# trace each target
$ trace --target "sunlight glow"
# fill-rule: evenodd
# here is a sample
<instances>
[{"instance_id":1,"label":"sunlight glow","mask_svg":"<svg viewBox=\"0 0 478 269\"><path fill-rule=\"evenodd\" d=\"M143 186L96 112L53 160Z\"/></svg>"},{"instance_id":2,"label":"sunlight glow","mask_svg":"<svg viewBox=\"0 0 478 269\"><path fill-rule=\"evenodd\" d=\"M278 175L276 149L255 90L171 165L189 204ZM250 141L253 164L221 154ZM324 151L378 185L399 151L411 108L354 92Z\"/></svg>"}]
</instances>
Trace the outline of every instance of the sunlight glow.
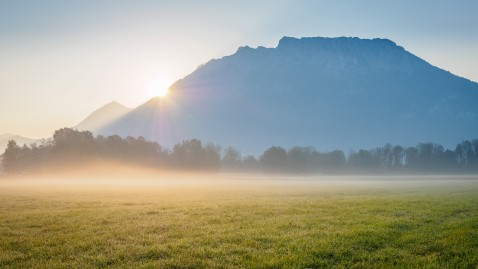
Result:
<instances>
[{"instance_id":1,"label":"sunlight glow","mask_svg":"<svg viewBox=\"0 0 478 269\"><path fill-rule=\"evenodd\" d=\"M155 97L165 97L168 95L169 91L169 86L171 85L171 81L163 77L157 77L152 79L151 79L148 85L148 94L150 98Z\"/></svg>"}]
</instances>

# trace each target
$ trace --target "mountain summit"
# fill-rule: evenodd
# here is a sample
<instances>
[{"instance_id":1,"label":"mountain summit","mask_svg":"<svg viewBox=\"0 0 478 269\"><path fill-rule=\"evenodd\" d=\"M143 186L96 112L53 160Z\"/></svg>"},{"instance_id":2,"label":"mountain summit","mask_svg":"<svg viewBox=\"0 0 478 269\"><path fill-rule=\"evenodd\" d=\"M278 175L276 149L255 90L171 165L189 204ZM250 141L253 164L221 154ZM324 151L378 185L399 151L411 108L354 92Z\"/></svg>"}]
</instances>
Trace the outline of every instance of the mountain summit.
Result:
<instances>
[{"instance_id":1,"label":"mountain summit","mask_svg":"<svg viewBox=\"0 0 478 269\"><path fill-rule=\"evenodd\" d=\"M98 109L92 113L85 119L73 128L80 130L96 130L120 118L130 111L131 109L115 101L109 103Z\"/></svg>"},{"instance_id":2,"label":"mountain summit","mask_svg":"<svg viewBox=\"0 0 478 269\"><path fill-rule=\"evenodd\" d=\"M315 145L319 150L366 148L390 142L405 145L414 145L419 142L431 141L450 146L464 139L475 137L478 133L478 84L433 66L388 39L332 38L301 38L283 37L276 48L259 48L241 47L232 55L210 61L172 85L170 99L163 102L150 101L97 131L102 134L141 135L167 145L184 139L197 138L226 146L231 145L252 153L259 152L270 146ZM170 103L167 109L164 103Z\"/></svg>"}]
</instances>

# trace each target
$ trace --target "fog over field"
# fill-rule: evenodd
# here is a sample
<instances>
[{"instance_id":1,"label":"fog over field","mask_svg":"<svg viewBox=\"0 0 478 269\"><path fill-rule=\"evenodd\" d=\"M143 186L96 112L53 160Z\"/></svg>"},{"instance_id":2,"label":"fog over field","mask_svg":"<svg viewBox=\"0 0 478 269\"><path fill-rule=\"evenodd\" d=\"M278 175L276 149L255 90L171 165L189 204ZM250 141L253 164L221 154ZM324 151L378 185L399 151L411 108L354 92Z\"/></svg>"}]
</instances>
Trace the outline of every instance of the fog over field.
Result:
<instances>
[{"instance_id":1,"label":"fog over field","mask_svg":"<svg viewBox=\"0 0 478 269\"><path fill-rule=\"evenodd\" d=\"M372 173L352 173L354 172L301 174L289 172L282 173L278 172L259 171L254 173L250 171L242 172L215 170L188 170L162 169L152 166L148 166L138 163L132 163L99 159L85 160L81 163L62 162L54 163L54 166L47 166L46 169L25 173L0 174L0 182L7 185L12 184L45 186L56 185L60 186L67 185L109 185L113 186L129 185L146 186L179 184L208 185L208 184L224 186L231 184L240 184L245 186L276 185L295 185L299 186L310 184L319 186L323 184L329 184L360 185L364 187L373 183L386 185L395 184L409 184L413 185L428 184L432 185L439 184L454 184L458 182L467 181L473 182L478 176L472 173L467 174L425 173L407 173L403 174L386 172L382 174L376 171Z\"/></svg>"},{"instance_id":2,"label":"fog over field","mask_svg":"<svg viewBox=\"0 0 478 269\"><path fill-rule=\"evenodd\" d=\"M442 267L473 268L478 265L476 224L478 220L478 176L298 176L282 175L270 176L247 174L176 174L124 168L113 173L103 171L47 174L35 176L1 177L0 185L0 267L5 268L124 268L261 268L268 267L285 268L346 267L355 266L371 268L398 267Z\"/></svg>"},{"instance_id":3,"label":"fog over field","mask_svg":"<svg viewBox=\"0 0 478 269\"><path fill-rule=\"evenodd\" d=\"M29 175L5 176L0 177L0 191L2 195L19 194L67 194L77 198L98 194L97 198L110 196L127 197L134 199L151 196L166 200L172 197L181 200L218 200L241 199L247 197L273 196L278 197L292 195L318 197L326 197L330 195L347 196L373 193L386 195L409 194L424 194L437 191L442 193L470 187L474 189L478 188L478 175L472 175L308 175L303 176L286 174L276 174L272 175L257 173L235 173L165 172L139 167L102 163L95 167L91 166L73 169L69 167L64 171L59 170L53 173L43 173L36 175Z\"/></svg>"}]
</instances>

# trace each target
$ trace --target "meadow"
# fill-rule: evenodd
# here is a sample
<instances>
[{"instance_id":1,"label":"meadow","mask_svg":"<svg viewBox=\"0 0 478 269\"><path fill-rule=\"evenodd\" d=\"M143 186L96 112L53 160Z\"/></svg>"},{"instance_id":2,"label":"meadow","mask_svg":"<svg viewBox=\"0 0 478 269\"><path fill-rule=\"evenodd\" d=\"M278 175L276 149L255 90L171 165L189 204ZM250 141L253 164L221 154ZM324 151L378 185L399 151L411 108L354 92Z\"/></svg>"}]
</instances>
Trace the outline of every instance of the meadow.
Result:
<instances>
[{"instance_id":1,"label":"meadow","mask_svg":"<svg viewBox=\"0 0 478 269\"><path fill-rule=\"evenodd\" d=\"M46 178L0 178L0 268L411 268L478 268L478 176L466 176L324 177L300 177L286 176L268 177L248 175L216 175L206 176L184 175L125 175L121 176L77 176L57 175Z\"/></svg>"}]
</instances>

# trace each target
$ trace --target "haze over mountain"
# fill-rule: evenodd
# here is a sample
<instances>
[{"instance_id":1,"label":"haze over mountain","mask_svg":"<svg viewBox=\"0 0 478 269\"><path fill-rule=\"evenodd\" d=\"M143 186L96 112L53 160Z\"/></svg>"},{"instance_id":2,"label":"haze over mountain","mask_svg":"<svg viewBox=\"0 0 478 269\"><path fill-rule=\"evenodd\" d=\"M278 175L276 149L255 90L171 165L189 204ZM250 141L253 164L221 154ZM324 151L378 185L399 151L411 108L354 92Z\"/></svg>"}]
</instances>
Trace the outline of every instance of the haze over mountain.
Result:
<instances>
[{"instance_id":1,"label":"haze over mountain","mask_svg":"<svg viewBox=\"0 0 478 269\"><path fill-rule=\"evenodd\" d=\"M131 111L132 109L125 106L115 101L114 101L107 104L96 110L92 113L85 119L73 128L80 130L96 130L118 119L123 116L127 113Z\"/></svg>"},{"instance_id":2,"label":"haze over mountain","mask_svg":"<svg viewBox=\"0 0 478 269\"><path fill-rule=\"evenodd\" d=\"M430 141L452 147L459 141L476 137L478 132L478 84L433 66L387 39L333 38L298 38L283 37L276 48L259 48L240 47L235 54L210 61L171 86L171 96L163 100L155 98L107 124L93 130L97 134L142 136L168 146L185 139L196 138L226 146L232 145L248 153L259 152L272 145L288 147L295 145L314 145L320 150L368 148L389 143L407 146Z\"/></svg>"},{"instance_id":3,"label":"haze over mountain","mask_svg":"<svg viewBox=\"0 0 478 269\"><path fill-rule=\"evenodd\" d=\"M2 134L4 135L0 135L0 154L2 154L5 150L10 140L15 140L17 143L17 145L22 146L25 144L29 146L29 145L38 141L40 140L24 137L19 135L11 134Z\"/></svg>"}]
</instances>

